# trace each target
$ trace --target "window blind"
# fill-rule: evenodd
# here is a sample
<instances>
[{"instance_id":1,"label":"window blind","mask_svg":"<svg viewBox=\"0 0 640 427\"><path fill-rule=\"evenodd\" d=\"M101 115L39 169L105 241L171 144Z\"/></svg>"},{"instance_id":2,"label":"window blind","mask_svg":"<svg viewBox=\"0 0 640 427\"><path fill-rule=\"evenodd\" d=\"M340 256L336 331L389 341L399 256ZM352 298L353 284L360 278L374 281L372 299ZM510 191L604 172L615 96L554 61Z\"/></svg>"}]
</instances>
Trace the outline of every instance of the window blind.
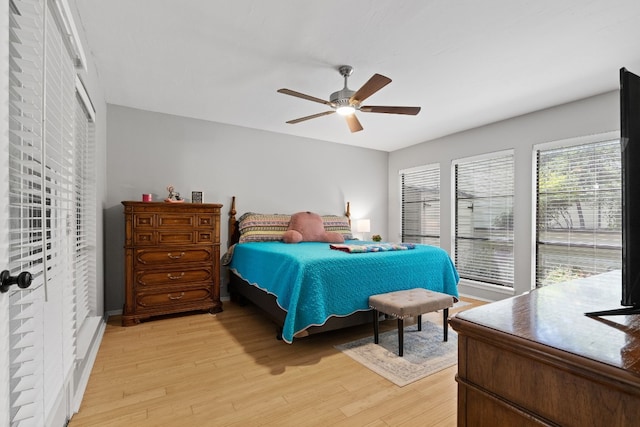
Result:
<instances>
[{"instance_id":1,"label":"window blind","mask_svg":"<svg viewBox=\"0 0 640 427\"><path fill-rule=\"evenodd\" d=\"M91 313L92 296L95 305L95 221L96 215L93 138L93 111L87 108L88 95L76 87L75 67L79 44L68 42L75 29L70 15L62 18L59 12L68 10L65 0L10 0L9 103L9 268L13 275L27 270L35 277L31 289L10 291L10 348L9 421L12 426L62 425L60 409L69 410L68 399L76 384L72 383L77 358L85 356L78 354L77 332Z\"/></svg>"},{"instance_id":2,"label":"window blind","mask_svg":"<svg viewBox=\"0 0 640 427\"><path fill-rule=\"evenodd\" d=\"M402 204L401 208L402 224L401 230L403 242L408 242L440 246L440 164L431 164L415 168L400 171L401 191Z\"/></svg>"},{"instance_id":3,"label":"window blind","mask_svg":"<svg viewBox=\"0 0 640 427\"><path fill-rule=\"evenodd\" d=\"M10 0L9 33L10 46L9 57L9 269L14 276L22 271L28 271L34 276L30 289L22 291L9 291L10 307L10 346L9 421L11 426L45 425L44 414L42 307L44 285L44 267L42 221L43 110L44 96L43 72L44 68L44 17L43 2L35 0Z\"/></svg>"},{"instance_id":4,"label":"window blind","mask_svg":"<svg viewBox=\"0 0 640 427\"><path fill-rule=\"evenodd\" d=\"M514 183L514 166L513 153L473 159L464 159L454 162L455 202L455 263L461 278L509 287L513 287L514 268L513 241L513 205Z\"/></svg>"},{"instance_id":5,"label":"window blind","mask_svg":"<svg viewBox=\"0 0 640 427\"><path fill-rule=\"evenodd\" d=\"M8 171L8 138L4 137L0 139L0 198L3 202L0 206L0 229L0 259L7 261L9 257L7 241L9 241L7 218L9 218L8 199L9 176ZM0 392L0 414L9 414L10 403L9 396L9 390L10 378L9 374L10 358L9 351L0 351L0 384L3 384L3 392ZM9 295L0 296L0 348L10 349L9 308ZM9 23L10 7L6 9L6 3L5 8L0 11L0 28L6 29L0 32L0 57L9 58ZM9 115L9 90L0 90L0 132L4 135L8 135ZM2 60L0 64L0 76L10 76L9 60ZM5 86L9 80L5 80ZM8 415L3 418L8 419Z\"/></svg>"},{"instance_id":6,"label":"window blind","mask_svg":"<svg viewBox=\"0 0 640 427\"><path fill-rule=\"evenodd\" d=\"M622 268L622 240L621 223L622 218L621 189L621 155L619 139L564 147L537 150L536 211L536 287L601 273Z\"/></svg>"},{"instance_id":7,"label":"window blind","mask_svg":"<svg viewBox=\"0 0 640 427\"><path fill-rule=\"evenodd\" d=\"M75 244L73 288L75 293L74 304L75 308L76 342L76 359L84 359L93 336L91 328L88 324L90 318L96 316L95 310L97 302L96 239L97 228L96 221L96 193L97 183L95 161L95 128L94 121L95 113L80 78L76 78L76 88L74 144L74 192L75 214Z\"/></svg>"},{"instance_id":8,"label":"window blind","mask_svg":"<svg viewBox=\"0 0 640 427\"><path fill-rule=\"evenodd\" d=\"M45 310L44 339L44 353L48 356L44 359L45 415L54 404L59 394L47 390L58 390L66 384L71 375L75 361L75 292L73 288L73 247L74 235L72 227L73 211L73 181L75 97L75 69L52 9L46 14L45 67L45 123L44 164L43 173L45 190L44 194L45 277L47 306L65 308L56 310ZM53 2L47 2L47 6L52 7Z\"/></svg>"}]
</instances>

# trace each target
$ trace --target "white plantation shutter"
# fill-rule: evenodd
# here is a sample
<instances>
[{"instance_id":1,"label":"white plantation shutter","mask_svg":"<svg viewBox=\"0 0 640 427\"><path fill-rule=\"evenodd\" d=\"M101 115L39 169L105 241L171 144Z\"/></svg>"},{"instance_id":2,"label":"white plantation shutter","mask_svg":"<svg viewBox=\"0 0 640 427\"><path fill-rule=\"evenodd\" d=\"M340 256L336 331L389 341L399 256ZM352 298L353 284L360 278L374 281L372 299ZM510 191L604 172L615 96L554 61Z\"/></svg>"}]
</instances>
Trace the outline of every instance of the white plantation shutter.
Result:
<instances>
[{"instance_id":1,"label":"white plantation shutter","mask_svg":"<svg viewBox=\"0 0 640 427\"><path fill-rule=\"evenodd\" d=\"M35 279L29 290L10 290L10 318L9 421L12 426L62 425L65 420L59 420L61 401L65 411L70 405L66 401L76 385L72 383L77 358L85 357L86 348L79 355L77 339L79 328L87 322L95 305L96 270L95 265L95 193L93 137L92 110L86 92L76 90L75 64L83 55L77 50L80 44L70 40L69 29L74 29L69 16L58 16L61 11L69 11L64 0L10 0L9 153L9 268L14 276L22 271L30 271ZM87 330L85 341L94 335Z\"/></svg>"},{"instance_id":2,"label":"white plantation shutter","mask_svg":"<svg viewBox=\"0 0 640 427\"><path fill-rule=\"evenodd\" d=\"M561 147L557 147L537 150L536 239L536 287L620 269L622 265L621 200L621 153L619 139Z\"/></svg>"},{"instance_id":3,"label":"white plantation shutter","mask_svg":"<svg viewBox=\"0 0 640 427\"><path fill-rule=\"evenodd\" d=\"M0 349L5 349L4 351L0 350L0 394L0 417L0 426L8 425L8 417L10 405L9 394L10 372L9 374L10 355L8 350L10 346L9 331L9 295L0 293ZM8 228L9 209L6 202L9 198L8 192L9 180L8 167L9 163L7 146L8 142L4 137L4 143L0 141L0 202L0 251L0 261L5 262L8 258ZM7 135L9 126L9 93L6 89L8 82L8 78L0 90L0 135ZM0 31L0 57L9 58L9 31ZM0 8L0 28L9 28L9 8ZM0 60L0 75L9 77L9 61Z\"/></svg>"},{"instance_id":4,"label":"white plantation shutter","mask_svg":"<svg viewBox=\"0 0 640 427\"><path fill-rule=\"evenodd\" d=\"M402 242L408 242L440 246L440 164L432 164L424 166L402 170L400 172L402 207Z\"/></svg>"},{"instance_id":5,"label":"white plantation shutter","mask_svg":"<svg viewBox=\"0 0 640 427\"><path fill-rule=\"evenodd\" d=\"M44 321L42 307L44 303L43 286L37 289L24 291L15 291L10 293L11 340L10 349L11 359L10 396L11 404L9 418L12 426L45 426L43 379L44 375L43 358L43 325Z\"/></svg>"},{"instance_id":6,"label":"white plantation shutter","mask_svg":"<svg viewBox=\"0 0 640 427\"><path fill-rule=\"evenodd\" d=\"M10 57L10 131L9 135L10 207L10 261L13 267L12 273L18 273L23 270L31 271L34 279L30 289L35 290L44 283L43 273L42 212L42 148L43 92L42 75L43 65L41 59L44 55L43 25L41 21L42 9L37 0L16 0L16 7L20 7L20 15L13 13L10 20L12 49L16 53Z\"/></svg>"},{"instance_id":7,"label":"white plantation shutter","mask_svg":"<svg viewBox=\"0 0 640 427\"><path fill-rule=\"evenodd\" d=\"M65 384L71 373L75 359L75 342L74 295L72 275L74 236L72 230L73 206L73 163L75 102L75 70L55 20L52 13L46 13L46 23L45 80L45 119L44 170L45 194L44 198L45 210L45 277L47 301L45 308L46 323L44 325L44 351L47 356L44 360L44 383L45 391L58 389ZM45 393L45 412L54 405L57 393Z\"/></svg>"},{"instance_id":8,"label":"white plantation shutter","mask_svg":"<svg viewBox=\"0 0 640 427\"><path fill-rule=\"evenodd\" d=\"M477 158L455 161L455 263L461 278L513 288L514 274L513 233L514 158L513 153L509 152Z\"/></svg>"},{"instance_id":9,"label":"white plantation shutter","mask_svg":"<svg viewBox=\"0 0 640 427\"><path fill-rule=\"evenodd\" d=\"M73 288L75 292L74 304L75 308L76 344L76 358L81 359L85 357L92 337L93 325L97 318L95 311L97 296L96 267L97 263L96 254L96 237L97 229L95 208L97 183L95 161L95 113L87 94L81 81L76 77L74 169L74 215L75 243Z\"/></svg>"},{"instance_id":10,"label":"white plantation shutter","mask_svg":"<svg viewBox=\"0 0 640 427\"><path fill-rule=\"evenodd\" d=\"M80 326L85 318L89 316L90 298L88 286L82 286L93 278L96 273L91 271L90 249L92 245L92 235L90 228L94 225L88 224L85 220L86 203L91 195L86 194L88 190L86 178L91 177L91 159L87 154L88 145L86 141L90 140L90 131L86 113L83 105L77 98L75 116L76 137L74 153L75 157L74 197L75 207L75 251L74 288L78 290L75 302L76 310L76 320Z\"/></svg>"},{"instance_id":11,"label":"white plantation shutter","mask_svg":"<svg viewBox=\"0 0 640 427\"><path fill-rule=\"evenodd\" d=\"M44 44L43 3L36 0L16 0L10 2L10 11L9 146L9 268L14 276L23 271L29 271L33 276L33 282L30 289L22 291L13 290L9 291L10 323L10 344L9 421L12 426L44 425L43 368L43 323L44 275L42 202L43 96L43 72Z\"/></svg>"}]
</instances>

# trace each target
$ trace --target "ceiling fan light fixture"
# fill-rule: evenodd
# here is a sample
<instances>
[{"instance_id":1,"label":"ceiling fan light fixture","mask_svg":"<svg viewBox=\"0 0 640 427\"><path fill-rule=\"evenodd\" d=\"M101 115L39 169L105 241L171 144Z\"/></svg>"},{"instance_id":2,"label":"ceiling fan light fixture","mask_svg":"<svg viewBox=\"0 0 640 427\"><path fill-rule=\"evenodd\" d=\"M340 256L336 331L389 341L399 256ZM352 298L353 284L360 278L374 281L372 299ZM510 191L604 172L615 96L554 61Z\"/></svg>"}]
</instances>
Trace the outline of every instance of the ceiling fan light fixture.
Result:
<instances>
[{"instance_id":1,"label":"ceiling fan light fixture","mask_svg":"<svg viewBox=\"0 0 640 427\"><path fill-rule=\"evenodd\" d=\"M343 116L347 116L355 113L356 110L354 106L349 105L346 105L336 108L336 112L341 115Z\"/></svg>"},{"instance_id":2,"label":"ceiling fan light fixture","mask_svg":"<svg viewBox=\"0 0 640 427\"><path fill-rule=\"evenodd\" d=\"M354 92L346 88L342 90L337 92L336 92L331 95L330 99L337 113L343 116L353 115L357 109L357 105L355 105L350 102L350 98Z\"/></svg>"}]
</instances>

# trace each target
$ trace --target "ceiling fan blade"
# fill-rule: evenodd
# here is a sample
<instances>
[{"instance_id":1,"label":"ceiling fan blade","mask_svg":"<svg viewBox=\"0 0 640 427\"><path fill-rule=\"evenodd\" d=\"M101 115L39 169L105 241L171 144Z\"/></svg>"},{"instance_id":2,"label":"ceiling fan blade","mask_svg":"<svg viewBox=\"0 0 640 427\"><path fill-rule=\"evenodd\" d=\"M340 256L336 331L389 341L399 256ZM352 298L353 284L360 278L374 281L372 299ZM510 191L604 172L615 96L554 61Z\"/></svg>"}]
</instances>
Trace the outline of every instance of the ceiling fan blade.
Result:
<instances>
[{"instance_id":1,"label":"ceiling fan blade","mask_svg":"<svg viewBox=\"0 0 640 427\"><path fill-rule=\"evenodd\" d=\"M378 74L374 74L355 94L350 97L350 103L358 103L363 101L381 89L392 81L392 80L385 76Z\"/></svg>"},{"instance_id":2,"label":"ceiling fan blade","mask_svg":"<svg viewBox=\"0 0 640 427\"><path fill-rule=\"evenodd\" d=\"M288 124L295 124L304 121L316 118L335 113L335 110L330 110L332 111L328 111L320 113L291 120L286 122Z\"/></svg>"},{"instance_id":3,"label":"ceiling fan blade","mask_svg":"<svg viewBox=\"0 0 640 427\"><path fill-rule=\"evenodd\" d=\"M361 124L355 114L351 114L346 116L345 117L345 118L349 127L349 128L352 133L357 132L363 130L363 128Z\"/></svg>"},{"instance_id":4,"label":"ceiling fan blade","mask_svg":"<svg viewBox=\"0 0 640 427\"><path fill-rule=\"evenodd\" d=\"M417 115L420 111L422 107L414 107L392 106L360 106L360 111L364 112L381 113L396 114L413 115Z\"/></svg>"},{"instance_id":5,"label":"ceiling fan blade","mask_svg":"<svg viewBox=\"0 0 640 427\"><path fill-rule=\"evenodd\" d=\"M300 98L319 103L334 107L333 106L331 102L318 98L298 92L288 89L283 88L276 91L279 93L285 94Z\"/></svg>"}]
</instances>

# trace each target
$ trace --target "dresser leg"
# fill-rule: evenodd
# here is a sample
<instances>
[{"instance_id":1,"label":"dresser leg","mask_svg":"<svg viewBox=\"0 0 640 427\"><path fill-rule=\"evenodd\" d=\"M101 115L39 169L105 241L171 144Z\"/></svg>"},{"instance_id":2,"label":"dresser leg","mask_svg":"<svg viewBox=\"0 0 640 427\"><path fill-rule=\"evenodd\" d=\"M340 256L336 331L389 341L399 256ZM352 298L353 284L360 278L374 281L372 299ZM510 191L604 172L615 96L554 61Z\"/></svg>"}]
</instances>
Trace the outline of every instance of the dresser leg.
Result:
<instances>
[{"instance_id":1,"label":"dresser leg","mask_svg":"<svg viewBox=\"0 0 640 427\"><path fill-rule=\"evenodd\" d=\"M215 306L207 310L210 312L208 313L214 314L222 312L223 310L222 306Z\"/></svg>"}]
</instances>

